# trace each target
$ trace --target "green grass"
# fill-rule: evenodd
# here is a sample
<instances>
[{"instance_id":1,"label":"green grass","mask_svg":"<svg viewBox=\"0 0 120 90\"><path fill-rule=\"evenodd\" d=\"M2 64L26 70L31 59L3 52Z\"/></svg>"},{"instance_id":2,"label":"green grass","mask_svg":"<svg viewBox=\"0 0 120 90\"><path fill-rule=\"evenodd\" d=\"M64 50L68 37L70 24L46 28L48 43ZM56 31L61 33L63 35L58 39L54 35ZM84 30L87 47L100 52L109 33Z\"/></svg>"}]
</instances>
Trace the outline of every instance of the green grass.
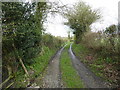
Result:
<instances>
[{"instance_id":1,"label":"green grass","mask_svg":"<svg viewBox=\"0 0 120 90\"><path fill-rule=\"evenodd\" d=\"M87 63L89 62L85 60L84 61L84 57L89 53L87 49L85 48L86 47L80 44L74 44L73 42L72 49L76 56L78 56L81 60L82 62Z\"/></svg>"},{"instance_id":2,"label":"green grass","mask_svg":"<svg viewBox=\"0 0 120 90\"><path fill-rule=\"evenodd\" d=\"M36 63L35 63L32 65L33 69L35 72L34 76L35 75L39 75L40 72L46 67L47 67L49 61L51 57L55 54L56 50L54 49L50 49L47 47L42 48L44 49L44 53L42 53L42 55L36 58L34 58L34 59Z\"/></svg>"},{"instance_id":3,"label":"green grass","mask_svg":"<svg viewBox=\"0 0 120 90\"><path fill-rule=\"evenodd\" d=\"M86 47L82 44L73 44L72 47L72 49L76 56L79 57L82 62L87 65L96 76L100 77L106 81L111 83L115 81L112 79L107 75L109 73L106 73L107 68L105 67L109 64L114 64L115 62L115 60L110 58L111 57L105 57L107 58L103 57L104 53L103 54L99 54L99 52L95 52L95 51L90 49ZM92 60L87 60L86 57L90 54L94 56L94 59Z\"/></svg>"},{"instance_id":4,"label":"green grass","mask_svg":"<svg viewBox=\"0 0 120 90\"><path fill-rule=\"evenodd\" d=\"M16 75L15 80L14 88L15 86L15 88L26 87L26 86L28 83L26 80L27 78L24 74L23 70L19 70Z\"/></svg>"},{"instance_id":5,"label":"green grass","mask_svg":"<svg viewBox=\"0 0 120 90\"><path fill-rule=\"evenodd\" d=\"M71 59L70 58L68 52L69 45L67 45L62 53L61 57L60 64L62 75L62 81L64 82L65 86L65 87L70 88L83 88L84 87L83 83L78 75L76 71L72 65Z\"/></svg>"},{"instance_id":6,"label":"green grass","mask_svg":"<svg viewBox=\"0 0 120 90\"><path fill-rule=\"evenodd\" d=\"M43 48L43 52L42 55L37 56L39 57L33 58L33 59L35 63L31 64L33 65L27 66L26 66L28 71L31 70L35 71L34 72L34 74L32 75L30 75L30 79L33 78L35 78L39 76L40 77L41 77L43 76L39 74L43 72L41 71L43 71L46 66L47 68L48 63L51 58L55 53L57 50L55 49L51 49L47 47L44 46ZM25 86L29 83L25 80L28 78L24 75L24 73L22 69L18 71L16 75L15 82L15 87L18 88L23 87L27 87Z\"/></svg>"},{"instance_id":7,"label":"green grass","mask_svg":"<svg viewBox=\"0 0 120 90\"><path fill-rule=\"evenodd\" d=\"M81 44L73 44L72 48L74 53L75 53L76 56L80 58L80 59L83 63L88 64L86 65L90 68L92 72L94 72L96 76L101 77L106 80L106 77L105 77L103 69L106 67L103 65L104 61L102 58L95 58L95 60L91 61L85 59L85 58L88 54L92 54L92 51L90 51L86 48L84 48L86 47ZM90 62L90 63L89 64L89 62Z\"/></svg>"}]
</instances>

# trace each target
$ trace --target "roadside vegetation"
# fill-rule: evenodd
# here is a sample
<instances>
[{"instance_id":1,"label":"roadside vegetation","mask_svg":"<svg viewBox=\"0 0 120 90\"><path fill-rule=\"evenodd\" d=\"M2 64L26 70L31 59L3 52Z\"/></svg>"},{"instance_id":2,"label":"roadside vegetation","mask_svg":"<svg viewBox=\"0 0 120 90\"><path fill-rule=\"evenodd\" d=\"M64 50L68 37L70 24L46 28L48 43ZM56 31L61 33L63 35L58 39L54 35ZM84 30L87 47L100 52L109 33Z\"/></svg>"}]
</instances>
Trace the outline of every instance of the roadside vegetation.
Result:
<instances>
[{"instance_id":1,"label":"roadside vegetation","mask_svg":"<svg viewBox=\"0 0 120 90\"><path fill-rule=\"evenodd\" d=\"M62 81L64 85L64 87L69 88L84 88L84 85L78 74L74 68L72 64L71 59L69 56L68 50L70 45L71 44L68 44L63 51L61 55L60 64L62 79Z\"/></svg>"},{"instance_id":2,"label":"roadside vegetation","mask_svg":"<svg viewBox=\"0 0 120 90\"><path fill-rule=\"evenodd\" d=\"M47 7L48 7L46 2L31 3L17 2L3 2L2 5L2 13L3 11L2 18L2 29L3 33L2 40L2 62L2 68L3 70L2 75L2 79L3 83L0 86L9 88L10 87L18 88L23 87L27 87L27 85L29 86L34 80L47 66L51 58L55 53L56 51L60 49L60 47L64 44L64 40L60 37L55 37L49 34L46 34L43 25L44 21L45 23L47 12Z\"/></svg>"},{"instance_id":3,"label":"roadside vegetation","mask_svg":"<svg viewBox=\"0 0 120 90\"><path fill-rule=\"evenodd\" d=\"M110 85L114 87L120 86L119 85L119 79L120 81L119 74L120 72L119 71L120 67L119 69L120 58L119 53L120 53L118 49L119 45L119 41L115 41L116 39L115 37L114 39L115 43L117 43L115 47L117 49L112 49L114 48L111 44L109 40L109 38L104 38L104 36L101 37L103 38L100 38L98 33L94 33L91 32L87 33L83 40L82 40L80 44L75 44L74 42L73 47L73 51L78 58L80 58L80 59L83 63L87 64L88 68L89 66L93 72L98 76L111 83ZM99 37L99 39L97 38Z\"/></svg>"},{"instance_id":4,"label":"roadside vegetation","mask_svg":"<svg viewBox=\"0 0 120 90\"><path fill-rule=\"evenodd\" d=\"M74 35L74 39L73 50L77 57L79 57L82 62L83 60L83 63L87 64L96 75L103 78L111 83L110 85L114 87L118 87L120 84L120 63L120 34L118 25L112 25L106 28L105 30L93 32L91 30L91 26L94 22L98 21L101 17L99 10L93 10L90 6L83 2L80 2L73 6L74 7L73 9L69 9L67 13L65 15L68 20L68 22L65 22L65 25L71 26L69 27L73 29L72 31Z\"/></svg>"},{"instance_id":5,"label":"roadside vegetation","mask_svg":"<svg viewBox=\"0 0 120 90\"><path fill-rule=\"evenodd\" d=\"M85 64L98 76L105 80L110 82L112 87L116 87L120 86L120 25L112 25L108 27L104 30L96 32L91 32L91 25L100 19L101 17L99 10L93 10L93 8L81 1L76 4L71 8L64 6L60 6L56 3L50 3L46 1L44 2L35 2L31 3L25 2L0 2L0 6L2 6L2 14L1 19L2 23L1 27L2 27L2 69L2 83L0 84L0 88L9 88L11 87L16 88L20 88L26 87L31 85L37 77L41 78L42 77L41 73L45 70L50 60L61 47L65 45L65 42L70 41L74 41L73 48L72 46L73 51L78 58ZM83 88L84 86L78 75L76 71L73 67L68 53L69 44L68 44L62 54L60 64L62 75L62 79L66 87L73 88ZM72 30L68 32L68 39L66 38L56 37L45 33L45 29L44 25L47 20L47 16L51 15L55 15L55 13L59 13L63 15L67 20L64 24L69 26ZM70 36L71 31L74 35L74 39Z\"/></svg>"},{"instance_id":6,"label":"roadside vegetation","mask_svg":"<svg viewBox=\"0 0 120 90\"><path fill-rule=\"evenodd\" d=\"M44 42L43 40L44 45L43 45L41 53L36 57L31 59L35 62L30 65L26 65L26 67L30 76L29 78L24 75L24 71L23 71L21 67L21 69L17 71L16 78L14 79L15 83L15 86L14 87L18 88L23 87L27 87L25 86L30 85L34 83L35 79L39 77L39 79L43 77L42 75L44 71L48 65L50 60L51 60L54 55L60 48L64 44L63 41L51 35L47 34L45 34L44 37ZM52 42L54 43L51 43Z\"/></svg>"}]
</instances>

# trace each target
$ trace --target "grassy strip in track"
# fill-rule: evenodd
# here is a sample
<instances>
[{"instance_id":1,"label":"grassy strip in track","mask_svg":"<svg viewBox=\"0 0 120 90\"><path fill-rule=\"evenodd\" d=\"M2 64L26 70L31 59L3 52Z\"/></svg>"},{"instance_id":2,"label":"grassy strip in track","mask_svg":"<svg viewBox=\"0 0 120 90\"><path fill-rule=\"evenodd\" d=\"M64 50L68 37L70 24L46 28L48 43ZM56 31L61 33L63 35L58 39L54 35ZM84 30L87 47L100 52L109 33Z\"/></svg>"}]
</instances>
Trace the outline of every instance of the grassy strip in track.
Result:
<instances>
[{"instance_id":1,"label":"grassy strip in track","mask_svg":"<svg viewBox=\"0 0 120 90\"><path fill-rule=\"evenodd\" d=\"M65 86L65 87L70 88L83 88L84 86L82 81L76 71L72 65L71 59L68 52L69 46L70 45L67 45L62 53L60 63L61 71L62 75L61 73L62 77L62 80Z\"/></svg>"}]
</instances>

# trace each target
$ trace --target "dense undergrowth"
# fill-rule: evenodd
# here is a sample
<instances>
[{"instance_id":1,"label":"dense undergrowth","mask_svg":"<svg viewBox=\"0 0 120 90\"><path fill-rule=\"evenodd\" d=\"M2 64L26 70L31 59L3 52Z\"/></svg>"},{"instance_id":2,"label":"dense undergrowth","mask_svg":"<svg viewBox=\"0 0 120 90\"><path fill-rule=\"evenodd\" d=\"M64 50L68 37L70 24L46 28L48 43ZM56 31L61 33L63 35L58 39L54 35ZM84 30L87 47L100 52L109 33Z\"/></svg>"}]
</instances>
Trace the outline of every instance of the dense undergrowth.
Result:
<instances>
[{"instance_id":1,"label":"dense undergrowth","mask_svg":"<svg viewBox=\"0 0 120 90\"><path fill-rule=\"evenodd\" d=\"M102 35L102 38L96 38L98 37L98 33L87 33L84 37L80 44L73 44L73 50L77 57L81 59L80 60L84 63L87 64L96 75L103 78L103 79L108 81L112 84L109 85L114 85L111 87L117 87L119 86L120 76L119 78L119 73L120 67L119 69L120 58L119 54L120 52L118 48L119 48L119 38L118 41L114 41L117 39L115 37L113 41L117 43L115 47L112 46L109 40L109 36L108 38L104 38Z\"/></svg>"},{"instance_id":2,"label":"dense undergrowth","mask_svg":"<svg viewBox=\"0 0 120 90\"><path fill-rule=\"evenodd\" d=\"M1 3L0 3L2 7L2 35L3 33L2 40L2 81L4 81L0 84L0 88L3 87L3 88L10 87L18 88L19 87L26 87L26 86L31 84L31 82L35 80L33 79L38 76L44 69L47 65L50 59L60 47L64 44L64 40L59 37L55 37L49 34L45 34L44 23L46 20L47 15L48 11L49 11L47 2L40 2L34 3L36 2L31 3L27 2L3 2ZM11 77L12 75L12 79Z\"/></svg>"},{"instance_id":3,"label":"dense undergrowth","mask_svg":"<svg viewBox=\"0 0 120 90\"><path fill-rule=\"evenodd\" d=\"M49 62L49 61L53 55L54 55L57 50L58 49L51 49L45 46L43 47L44 53L41 53L43 54L37 57L32 59L35 61L32 65L28 66L27 67L28 70L31 75L30 76L31 79L29 80L33 80L37 77L40 76L40 75L47 66ZM22 69L17 72L18 73L15 79L15 83L16 81L15 86L15 87L19 87L17 88L22 87L26 87L29 83L27 80L27 79L24 74L23 70ZM32 81L31 83L33 83Z\"/></svg>"},{"instance_id":4,"label":"dense undergrowth","mask_svg":"<svg viewBox=\"0 0 120 90\"><path fill-rule=\"evenodd\" d=\"M43 37L43 44L41 53L36 57L31 59L35 62L30 65L26 65L27 68L30 75L30 76L29 78L25 76L23 71L21 68L18 72L17 70L17 75L16 75L14 87L20 88L21 87L26 87L26 86L31 84L34 83L35 78L40 77L38 78L42 77L41 75L47 66L49 62L54 55L64 44L64 42L58 38L48 34L45 34ZM54 43L51 43L52 42Z\"/></svg>"},{"instance_id":5,"label":"dense undergrowth","mask_svg":"<svg viewBox=\"0 0 120 90\"><path fill-rule=\"evenodd\" d=\"M73 50L76 55L85 63L92 69L92 71L96 73L96 75L100 76L107 80L113 84L117 87L120 86L120 48L120 34L119 29L120 31L120 26L119 24L117 25L114 24L109 26L102 30L94 32L91 31L92 27L91 29L92 24L96 22L98 19L102 18L100 13L99 10L97 11L91 8L90 6L83 2L78 2L77 4L73 6L73 9L68 10L67 16L68 22L64 24L71 26L69 27L73 29L72 31L74 35L74 40L75 44L73 45ZM78 44L78 45L74 45L76 44Z\"/></svg>"},{"instance_id":6,"label":"dense undergrowth","mask_svg":"<svg viewBox=\"0 0 120 90\"><path fill-rule=\"evenodd\" d=\"M84 86L83 82L82 81L76 71L72 65L71 58L69 56L68 50L70 45L70 44L66 46L62 53L60 61L60 64L62 76L63 85L64 83L65 87L70 88L83 88Z\"/></svg>"}]
</instances>

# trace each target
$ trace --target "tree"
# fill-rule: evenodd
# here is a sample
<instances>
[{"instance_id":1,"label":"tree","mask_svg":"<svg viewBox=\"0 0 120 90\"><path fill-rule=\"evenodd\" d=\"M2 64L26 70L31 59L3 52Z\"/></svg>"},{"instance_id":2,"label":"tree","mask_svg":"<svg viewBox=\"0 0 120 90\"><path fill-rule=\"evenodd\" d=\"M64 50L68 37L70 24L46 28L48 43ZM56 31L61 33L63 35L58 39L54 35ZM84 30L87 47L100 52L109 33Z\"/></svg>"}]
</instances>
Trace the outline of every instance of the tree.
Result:
<instances>
[{"instance_id":1,"label":"tree","mask_svg":"<svg viewBox=\"0 0 120 90\"><path fill-rule=\"evenodd\" d=\"M80 43L81 40L83 35L84 35L84 33L88 31L89 29L90 31L90 25L98 19L100 18L100 15L99 15L97 10L92 10L92 8L88 5L87 5L83 2L79 2L78 4L73 7L75 8L71 10L67 10L69 11L65 14L67 19L68 19L68 21L67 25L71 26L69 27L73 29L74 29L75 38L75 42L78 43Z\"/></svg>"},{"instance_id":2,"label":"tree","mask_svg":"<svg viewBox=\"0 0 120 90\"><path fill-rule=\"evenodd\" d=\"M44 19L46 15L46 2L42 2L35 4L37 3L28 3L10 2L3 2L2 5L2 20L3 40L3 66L5 67L9 67L6 65L8 65L12 68L12 72L16 73L15 72L14 68L15 70L18 66L20 62L25 72L27 73L25 69L25 66L26 65L31 64L34 62L32 58L36 57L41 51L41 43L42 37L43 25Z\"/></svg>"},{"instance_id":3,"label":"tree","mask_svg":"<svg viewBox=\"0 0 120 90\"><path fill-rule=\"evenodd\" d=\"M14 72L16 71L14 71L15 69L13 68L17 68L15 67L14 66L15 66L17 65L15 64L13 63L15 63L18 62L14 59L11 60L12 57L13 59L13 57L18 59L20 62L22 66L26 73L27 74L28 74L27 69L26 71L25 65L24 65L20 55L19 53L18 55L19 51L19 45L15 45L18 43L16 42L20 40L19 39L16 41L19 29L22 23L21 21L25 22L24 21L25 13L26 8L23 5L23 3L19 3L15 2L17 3L4 2L3 4L2 2L2 12L3 14L2 18L3 26L2 24L3 36L3 50L2 48L3 52L3 65L4 67L2 68L6 68L8 69L8 71L9 73ZM9 70L13 70L11 71L9 71ZM10 68L11 68L13 69L9 69ZM13 64L15 65L13 66Z\"/></svg>"},{"instance_id":4,"label":"tree","mask_svg":"<svg viewBox=\"0 0 120 90\"><path fill-rule=\"evenodd\" d=\"M115 51L115 46L117 42L115 42L115 39L117 35L117 26L113 24L113 25L110 26L106 28L106 30L104 32L107 36L109 40L109 41L112 46L113 51Z\"/></svg>"}]
</instances>

